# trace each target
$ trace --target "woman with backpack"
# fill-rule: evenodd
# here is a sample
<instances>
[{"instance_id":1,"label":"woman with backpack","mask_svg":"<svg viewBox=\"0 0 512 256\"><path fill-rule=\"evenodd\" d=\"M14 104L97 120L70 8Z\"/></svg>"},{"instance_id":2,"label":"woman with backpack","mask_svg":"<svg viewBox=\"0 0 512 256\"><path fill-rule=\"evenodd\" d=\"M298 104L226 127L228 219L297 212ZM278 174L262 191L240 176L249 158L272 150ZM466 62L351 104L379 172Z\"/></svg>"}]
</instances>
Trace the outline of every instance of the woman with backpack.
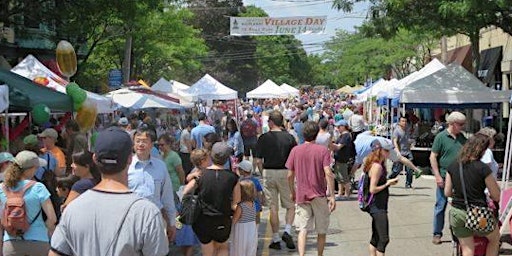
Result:
<instances>
[{"instance_id":1,"label":"woman with backpack","mask_svg":"<svg viewBox=\"0 0 512 256\"><path fill-rule=\"evenodd\" d=\"M18 255L22 256L31 255L46 255L50 249L49 240L54 230L57 219L50 198L50 193L43 184L32 180L38 167L46 165L46 161L38 157L34 152L28 151L22 151L16 155L14 163L8 167L5 173L5 178L0 190L0 200L3 207L3 214L1 220L3 232L3 240L2 247L3 255ZM46 214L47 218L45 222L43 221L42 212ZM22 206L19 204L20 198L23 202Z\"/></svg>"},{"instance_id":2,"label":"woman with backpack","mask_svg":"<svg viewBox=\"0 0 512 256\"><path fill-rule=\"evenodd\" d=\"M372 219L372 236L370 241L369 250L371 256L384 256L386 247L389 242L389 223L387 214L389 194L389 186L397 184L399 178L387 179L387 171L385 166L386 160L393 149L393 145L387 141L383 142L382 144L376 139L371 144L372 151L367 157L364 163L363 172L367 174L369 178L369 192L373 197L369 203L368 212Z\"/></svg>"}]
</instances>

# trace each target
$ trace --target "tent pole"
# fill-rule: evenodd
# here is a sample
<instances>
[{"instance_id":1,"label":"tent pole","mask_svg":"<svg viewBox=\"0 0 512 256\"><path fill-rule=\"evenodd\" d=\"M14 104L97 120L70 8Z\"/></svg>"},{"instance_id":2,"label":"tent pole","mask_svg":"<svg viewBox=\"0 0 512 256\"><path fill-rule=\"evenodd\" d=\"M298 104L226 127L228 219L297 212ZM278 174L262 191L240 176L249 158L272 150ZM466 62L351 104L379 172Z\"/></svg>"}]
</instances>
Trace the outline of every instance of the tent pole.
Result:
<instances>
[{"instance_id":1,"label":"tent pole","mask_svg":"<svg viewBox=\"0 0 512 256\"><path fill-rule=\"evenodd\" d=\"M509 162L510 162L511 149L510 145L512 136L510 134L512 130L512 119L509 118L507 134L506 144L504 160L504 164L502 176L501 190L502 192L500 196L500 200L502 198L503 194L503 190L507 187L509 179L510 170L510 166Z\"/></svg>"},{"instance_id":2,"label":"tent pole","mask_svg":"<svg viewBox=\"0 0 512 256\"><path fill-rule=\"evenodd\" d=\"M10 145L9 132L10 126L9 128L8 115L8 108L6 108L5 112L4 125L5 129L6 145L6 151L9 152L10 150Z\"/></svg>"}]
</instances>

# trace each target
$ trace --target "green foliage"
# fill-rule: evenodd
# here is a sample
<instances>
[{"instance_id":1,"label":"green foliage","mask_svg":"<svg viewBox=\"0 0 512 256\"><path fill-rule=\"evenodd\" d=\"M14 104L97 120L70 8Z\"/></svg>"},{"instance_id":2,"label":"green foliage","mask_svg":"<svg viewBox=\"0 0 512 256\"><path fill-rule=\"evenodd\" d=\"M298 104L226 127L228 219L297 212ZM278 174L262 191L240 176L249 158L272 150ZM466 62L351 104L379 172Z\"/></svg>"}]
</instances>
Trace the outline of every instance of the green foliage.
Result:
<instances>
[{"instance_id":1,"label":"green foliage","mask_svg":"<svg viewBox=\"0 0 512 256\"><path fill-rule=\"evenodd\" d=\"M428 40L406 30L400 30L396 35L388 40L379 36L369 37L360 32L352 33L344 31L338 31L337 35L330 41L325 46L327 50L322 56L324 60L326 71L320 71L320 74L331 73L325 77L336 77L332 80L338 85L345 84L360 84L370 78L387 77L392 70L399 79L407 75L412 70L421 68L424 64L423 61L428 53L432 43Z\"/></svg>"},{"instance_id":2,"label":"green foliage","mask_svg":"<svg viewBox=\"0 0 512 256\"><path fill-rule=\"evenodd\" d=\"M144 12L137 16L129 18L131 25L123 24L127 27L115 27L114 32L108 30L106 35L101 36L97 42L94 52L90 51L90 57L85 61L81 63L83 72L75 79L85 86L93 86L93 90L100 84L104 86L107 82L107 74L110 69L121 68L124 57L125 35L129 33L133 37L132 50L132 78L143 79L151 83L162 77L187 82L193 82L200 73L202 65L198 58L205 55L207 50L203 40L199 38L199 31L183 23L183 20L192 19L192 13L185 9L178 9L171 6L164 12L157 10L148 10L143 8Z\"/></svg>"},{"instance_id":3,"label":"green foliage","mask_svg":"<svg viewBox=\"0 0 512 256\"><path fill-rule=\"evenodd\" d=\"M282 36L256 36L252 37L256 43L256 51L254 57L256 61L256 68L258 75L258 80L260 84L268 78L278 84L286 83L295 85L307 83L311 80L309 75L311 68L306 53L302 46L302 43L294 37L281 35ZM264 17L269 16L261 9L250 5L241 16L250 17ZM257 86L255 84L253 88Z\"/></svg>"}]
</instances>

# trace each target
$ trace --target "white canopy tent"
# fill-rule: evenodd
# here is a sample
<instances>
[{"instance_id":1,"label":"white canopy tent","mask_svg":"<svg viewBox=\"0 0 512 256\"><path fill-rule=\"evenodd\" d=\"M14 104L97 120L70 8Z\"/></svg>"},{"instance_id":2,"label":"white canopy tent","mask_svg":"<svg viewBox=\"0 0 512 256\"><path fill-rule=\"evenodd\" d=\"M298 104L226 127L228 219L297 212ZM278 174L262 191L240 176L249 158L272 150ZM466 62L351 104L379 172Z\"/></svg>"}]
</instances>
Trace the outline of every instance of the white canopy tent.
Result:
<instances>
[{"instance_id":1,"label":"white canopy tent","mask_svg":"<svg viewBox=\"0 0 512 256\"><path fill-rule=\"evenodd\" d=\"M300 93L300 90L288 84L284 83L282 84L281 84L280 88L287 92L289 97L299 97Z\"/></svg>"},{"instance_id":2,"label":"white canopy tent","mask_svg":"<svg viewBox=\"0 0 512 256\"><path fill-rule=\"evenodd\" d=\"M196 95L199 99L204 100L232 100L238 98L238 92L224 85L212 77L208 73L189 88L183 91L187 93L192 95Z\"/></svg>"},{"instance_id":3,"label":"white canopy tent","mask_svg":"<svg viewBox=\"0 0 512 256\"><path fill-rule=\"evenodd\" d=\"M282 98L287 98L288 96L288 92L284 90L268 78L264 83L260 85L256 88L251 91L247 92L246 96L247 98L260 99Z\"/></svg>"},{"instance_id":4,"label":"white canopy tent","mask_svg":"<svg viewBox=\"0 0 512 256\"><path fill-rule=\"evenodd\" d=\"M428 105L428 107L450 105L456 105L460 107L473 108L481 108L483 104L508 102L512 91L498 91L487 87L472 74L457 63L452 63L446 67L430 75L411 83L403 89L400 95L400 103L416 106L419 105Z\"/></svg>"},{"instance_id":5,"label":"white canopy tent","mask_svg":"<svg viewBox=\"0 0 512 256\"><path fill-rule=\"evenodd\" d=\"M149 108L181 109L184 107L179 104L162 98L157 96L138 92L136 92L126 88L122 88L105 94L105 96L111 99L116 103L126 108L129 108L135 110Z\"/></svg>"},{"instance_id":6,"label":"white canopy tent","mask_svg":"<svg viewBox=\"0 0 512 256\"><path fill-rule=\"evenodd\" d=\"M66 86L69 82L60 77L49 69L38 60L32 55L28 55L25 59L16 65L11 71L29 79L32 80L39 77L48 79L48 83L46 86L62 93L66 93ZM92 92L86 91L88 99L95 103L97 107L98 113L110 113L117 109L117 106L109 99L101 95Z\"/></svg>"},{"instance_id":7,"label":"white canopy tent","mask_svg":"<svg viewBox=\"0 0 512 256\"><path fill-rule=\"evenodd\" d=\"M197 97L183 91L181 85L185 86L185 87L189 88L189 86L178 82L173 80L174 81L169 81L164 78L160 78L156 83L151 86L151 90L158 92L164 93L171 97L179 99L181 105L187 107L193 107L194 105L193 101L197 101Z\"/></svg>"},{"instance_id":8,"label":"white canopy tent","mask_svg":"<svg viewBox=\"0 0 512 256\"><path fill-rule=\"evenodd\" d=\"M402 90L411 83L438 71L439 70L445 68L445 64L444 66L439 60L435 58L430 62L418 71L416 71L401 79L395 82L392 85L394 89L393 95L389 96L393 98L397 98L399 97Z\"/></svg>"}]
</instances>

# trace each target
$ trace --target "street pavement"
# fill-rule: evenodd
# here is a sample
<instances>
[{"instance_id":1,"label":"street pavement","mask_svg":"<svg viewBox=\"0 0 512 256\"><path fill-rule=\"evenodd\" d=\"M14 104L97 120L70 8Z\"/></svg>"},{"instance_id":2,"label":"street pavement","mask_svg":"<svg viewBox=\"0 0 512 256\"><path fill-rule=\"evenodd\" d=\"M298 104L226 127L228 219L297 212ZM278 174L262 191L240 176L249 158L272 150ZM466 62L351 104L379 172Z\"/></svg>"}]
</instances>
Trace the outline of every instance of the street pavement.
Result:
<instances>
[{"instance_id":1,"label":"street pavement","mask_svg":"<svg viewBox=\"0 0 512 256\"><path fill-rule=\"evenodd\" d=\"M435 201L435 182L432 176L423 176L413 182L413 189L404 189L405 176L401 175L399 183L390 188L389 208L390 242L386 251L386 255L397 256L437 256L452 255L452 246L447 217L444 231L443 242L440 246L432 244L432 227L433 209ZM360 256L369 255L368 246L371 235L371 219L369 215L358 208L356 194L352 194L352 200L337 202L337 209L331 215L324 256ZM271 241L272 233L268 219L268 209L265 208L259 228L258 251L258 256L298 255L297 250L289 251L282 242L282 250L275 250L267 248ZM306 255L316 255L316 235L312 233L308 235ZM504 242L500 255L512 255L512 246ZM284 209L280 209L280 235L284 227ZM174 248L169 255L180 255ZM196 248L194 255L200 255L200 249ZM293 236L296 243L297 239L296 232ZM504 235L505 240L510 236Z\"/></svg>"},{"instance_id":2,"label":"street pavement","mask_svg":"<svg viewBox=\"0 0 512 256\"><path fill-rule=\"evenodd\" d=\"M448 226L448 217L446 219L442 245L432 245L432 229L433 209L435 201L435 182L432 176L423 176L413 182L414 189L404 189L405 176L399 176L401 181L390 189L389 208L390 242L386 250L386 255L399 256L429 256L452 255L452 247L451 238ZM327 244L323 256L356 256L369 255L368 246L371 235L371 219L369 215L358 208L356 196L354 193L350 201L337 202L337 208L331 215L329 232L327 236ZM283 242L281 251L273 250L268 248L272 234L268 221L268 213L265 211L263 220L260 226L260 237L258 255L264 256L271 255L298 255L297 251L288 251ZM316 234L308 235L306 255L316 255ZM500 255L512 255L512 247L508 244L502 244L504 249ZM285 210L281 210L279 215L283 216ZM284 218L280 218L282 229ZM296 233L293 238L296 242Z\"/></svg>"}]
</instances>

